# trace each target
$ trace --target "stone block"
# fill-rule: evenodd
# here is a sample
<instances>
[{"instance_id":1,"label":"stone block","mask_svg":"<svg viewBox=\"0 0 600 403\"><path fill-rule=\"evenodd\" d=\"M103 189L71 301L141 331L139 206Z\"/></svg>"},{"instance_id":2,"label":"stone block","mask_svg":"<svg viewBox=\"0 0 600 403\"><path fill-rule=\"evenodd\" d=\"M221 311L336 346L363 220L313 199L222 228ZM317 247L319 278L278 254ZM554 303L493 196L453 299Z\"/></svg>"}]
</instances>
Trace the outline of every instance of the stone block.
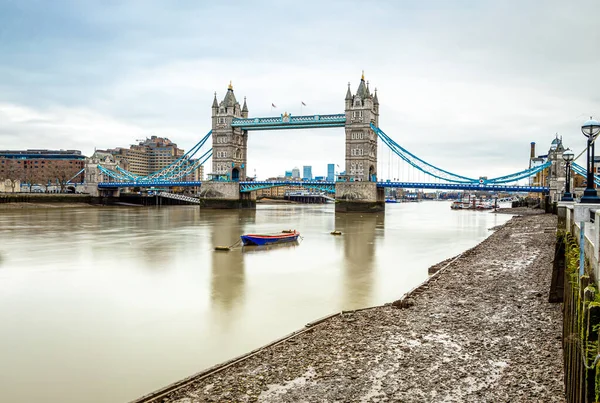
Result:
<instances>
[{"instance_id":1,"label":"stone block","mask_svg":"<svg viewBox=\"0 0 600 403\"><path fill-rule=\"evenodd\" d=\"M250 208L252 209L256 207L256 200L254 192L246 193L241 193L239 189L239 182L230 182L206 181L202 183L199 195L202 202L200 206L205 208L226 209L243 209Z\"/></svg>"},{"instance_id":2,"label":"stone block","mask_svg":"<svg viewBox=\"0 0 600 403\"><path fill-rule=\"evenodd\" d=\"M378 189L375 182L337 182L335 195L336 201L336 212L380 212L385 210L385 202L383 189Z\"/></svg>"}]
</instances>

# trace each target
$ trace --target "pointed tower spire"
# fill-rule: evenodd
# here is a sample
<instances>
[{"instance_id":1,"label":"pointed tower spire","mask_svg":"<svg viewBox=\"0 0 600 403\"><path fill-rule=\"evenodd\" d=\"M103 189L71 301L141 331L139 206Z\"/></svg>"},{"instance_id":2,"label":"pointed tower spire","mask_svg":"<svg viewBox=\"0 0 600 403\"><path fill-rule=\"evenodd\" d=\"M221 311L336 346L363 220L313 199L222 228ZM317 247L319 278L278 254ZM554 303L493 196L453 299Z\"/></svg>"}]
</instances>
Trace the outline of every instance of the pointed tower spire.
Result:
<instances>
[{"instance_id":1,"label":"pointed tower spire","mask_svg":"<svg viewBox=\"0 0 600 403\"><path fill-rule=\"evenodd\" d=\"M248 112L247 104L246 102L246 98L244 95L244 104L243 102L242 112Z\"/></svg>"},{"instance_id":2,"label":"pointed tower spire","mask_svg":"<svg viewBox=\"0 0 600 403\"><path fill-rule=\"evenodd\" d=\"M350 82L348 82L348 86L347 93L345 99L347 100L351 100L352 98L352 94L350 88L350 84L351 86Z\"/></svg>"},{"instance_id":3,"label":"pointed tower spire","mask_svg":"<svg viewBox=\"0 0 600 403\"><path fill-rule=\"evenodd\" d=\"M228 87L228 90L233 90L232 82L231 79Z\"/></svg>"},{"instance_id":4,"label":"pointed tower spire","mask_svg":"<svg viewBox=\"0 0 600 403\"><path fill-rule=\"evenodd\" d=\"M371 97L371 95L369 87L369 81L367 81L366 90L369 97Z\"/></svg>"},{"instance_id":5,"label":"pointed tower spire","mask_svg":"<svg viewBox=\"0 0 600 403\"><path fill-rule=\"evenodd\" d=\"M212 106L214 108L218 108L217 94L215 91L214 96L214 98Z\"/></svg>"},{"instance_id":6,"label":"pointed tower spire","mask_svg":"<svg viewBox=\"0 0 600 403\"><path fill-rule=\"evenodd\" d=\"M364 70L361 77L361 80L355 95L357 95L363 100L369 97L367 86L364 79Z\"/></svg>"},{"instance_id":7,"label":"pointed tower spire","mask_svg":"<svg viewBox=\"0 0 600 403\"><path fill-rule=\"evenodd\" d=\"M375 88L374 93L373 104L375 105L379 105L379 103L377 95L377 88Z\"/></svg>"}]
</instances>

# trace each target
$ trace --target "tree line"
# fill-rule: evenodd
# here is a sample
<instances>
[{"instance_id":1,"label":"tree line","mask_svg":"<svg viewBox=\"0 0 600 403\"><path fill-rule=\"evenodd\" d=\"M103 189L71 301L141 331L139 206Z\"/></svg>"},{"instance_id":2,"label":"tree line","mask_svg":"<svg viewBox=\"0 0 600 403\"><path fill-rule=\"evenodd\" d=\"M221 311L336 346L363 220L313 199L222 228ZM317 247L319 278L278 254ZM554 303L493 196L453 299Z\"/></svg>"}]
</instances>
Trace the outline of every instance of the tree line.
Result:
<instances>
[{"instance_id":1,"label":"tree line","mask_svg":"<svg viewBox=\"0 0 600 403\"><path fill-rule=\"evenodd\" d=\"M26 167L16 163L12 160L4 160L10 163L5 164L4 170L0 170L0 181L8 181L13 193L19 182L28 185L30 190L32 186L40 186L44 192L48 191L49 186L56 186L60 188L60 193L64 192L67 186L67 182L79 171L79 168L64 164L49 164L43 168L35 168L32 166Z\"/></svg>"}]
</instances>

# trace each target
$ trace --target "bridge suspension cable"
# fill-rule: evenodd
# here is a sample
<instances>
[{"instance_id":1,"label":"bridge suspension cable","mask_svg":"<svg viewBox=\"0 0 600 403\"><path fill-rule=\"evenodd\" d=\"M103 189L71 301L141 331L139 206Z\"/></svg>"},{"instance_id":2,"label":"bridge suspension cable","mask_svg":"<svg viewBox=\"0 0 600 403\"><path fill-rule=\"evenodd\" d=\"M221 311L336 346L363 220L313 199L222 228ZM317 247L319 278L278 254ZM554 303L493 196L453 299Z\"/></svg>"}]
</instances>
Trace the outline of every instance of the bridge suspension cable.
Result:
<instances>
[{"instance_id":1,"label":"bridge suspension cable","mask_svg":"<svg viewBox=\"0 0 600 403\"><path fill-rule=\"evenodd\" d=\"M116 165L115 172L100 165L97 166L101 172L118 181L131 182L146 182L160 180L174 180L182 178L190 174L204 164L212 155L212 148L202 154L199 158L192 160L192 159L206 143L212 134L212 129L196 144L187 152L165 168L146 176L137 175L124 169Z\"/></svg>"},{"instance_id":2,"label":"bridge suspension cable","mask_svg":"<svg viewBox=\"0 0 600 403\"><path fill-rule=\"evenodd\" d=\"M587 169L582 167L576 163L572 162L571 165L573 171L578 174L584 177L585 178L587 178ZM596 185L600 186L600 176L594 174L594 181Z\"/></svg>"},{"instance_id":3,"label":"bridge suspension cable","mask_svg":"<svg viewBox=\"0 0 600 403\"><path fill-rule=\"evenodd\" d=\"M422 172L435 178L437 178L454 183L477 183L478 179L471 178L455 174L437 167L421 159L408 151L397 143L387 135L378 127L371 123L371 128L394 153L413 167Z\"/></svg>"},{"instance_id":4,"label":"bridge suspension cable","mask_svg":"<svg viewBox=\"0 0 600 403\"><path fill-rule=\"evenodd\" d=\"M412 167L418 170L418 175L424 174L443 181L460 184L483 184L488 185L503 184L517 181L534 175L550 166L551 162L549 161L541 165L530 168L511 174L489 179L477 179L455 174L435 166L423 160L411 153L394 141L391 137L387 135L379 128L371 123L371 128L393 152Z\"/></svg>"}]
</instances>

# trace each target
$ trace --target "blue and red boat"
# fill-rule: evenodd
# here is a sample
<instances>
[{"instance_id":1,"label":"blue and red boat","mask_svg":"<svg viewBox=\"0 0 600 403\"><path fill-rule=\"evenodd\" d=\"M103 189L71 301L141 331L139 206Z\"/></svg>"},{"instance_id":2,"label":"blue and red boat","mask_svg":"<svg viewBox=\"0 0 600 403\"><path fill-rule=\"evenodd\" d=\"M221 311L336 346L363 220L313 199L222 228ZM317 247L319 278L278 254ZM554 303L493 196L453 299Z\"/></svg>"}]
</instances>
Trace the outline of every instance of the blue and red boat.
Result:
<instances>
[{"instance_id":1,"label":"blue and red boat","mask_svg":"<svg viewBox=\"0 0 600 403\"><path fill-rule=\"evenodd\" d=\"M297 240L300 234L297 230L286 230L276 234L246 234L241 236L241 238L243 245L264 245L298 241Z\"/></svg>"}]
</instances>

